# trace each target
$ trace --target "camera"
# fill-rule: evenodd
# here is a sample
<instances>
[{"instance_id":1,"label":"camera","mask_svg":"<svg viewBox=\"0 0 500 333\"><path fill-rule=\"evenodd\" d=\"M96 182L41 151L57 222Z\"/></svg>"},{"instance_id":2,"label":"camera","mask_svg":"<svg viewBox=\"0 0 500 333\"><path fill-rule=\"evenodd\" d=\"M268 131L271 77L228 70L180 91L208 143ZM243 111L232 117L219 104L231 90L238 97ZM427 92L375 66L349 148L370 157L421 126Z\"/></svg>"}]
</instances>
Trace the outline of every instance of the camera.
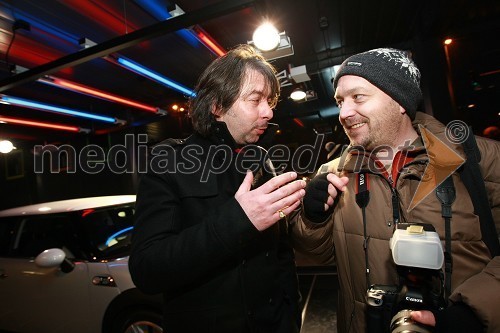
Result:
<instances>
[{"instance_id":1,"label":"camera","mask_svg":"<svg viewBox=\"0 0 500 333\"><path fill-rule=\"evenodd\" d=\"M367 332L373 333L384 332L419 332L423 333L432 332L432 328L411 320L411 310L425 310L436 311L444 307L444 281L441 269L444 259L444 255L440 239L433 226L429 224L409 223L399 223L390 241L390 246L393 259L396 264L399 281L399 285L390 285L374 284L369 287L366 294L367 312L366 316Z\"/></svg>"}]
</instances>

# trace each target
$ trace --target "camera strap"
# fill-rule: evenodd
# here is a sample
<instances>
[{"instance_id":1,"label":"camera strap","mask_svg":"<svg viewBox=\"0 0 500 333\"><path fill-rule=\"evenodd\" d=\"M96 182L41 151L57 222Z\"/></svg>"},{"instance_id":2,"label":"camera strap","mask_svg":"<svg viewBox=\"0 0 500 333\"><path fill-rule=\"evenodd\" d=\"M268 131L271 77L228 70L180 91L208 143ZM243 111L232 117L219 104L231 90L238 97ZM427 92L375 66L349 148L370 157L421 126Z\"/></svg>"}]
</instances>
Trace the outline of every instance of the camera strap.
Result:
<instances>
[{"instance_id":1,"label":"camera strap","mask_svg":"<svg viewBox=\"0 0 500 333\"><path fill-rule=\"evenodd\" d=\"M482 238L491 253L492 257L500 255L500 245L496 230L491 208L488 199L488 195L486 190L484 181L479 164L481 158L481 154L471 128L469 126L469 134L462 145L467 158L459 172L461 179L467 190L474 207L474 212L479 218Z\"/></svg>"},{"instance_id":2,"label":"camera strap","mask_svg":"<svg viewBox=\"0 0 500 333\"><path fill-rule=\"evenodd\" d=\"M367 173L356 173L356 201L358 205L362 210L363 226L363 237L364 235L363 247L365 255L365 264L366 270L365 272L366 276L367 288L369 288L371 284L370 283L369 273L370 273L368 257L368 246L369 236L367 236L366 208L369 202L369 182Z\"/></svg>"},{"instance_id":3,"label":"camera strap","mask_svg":"<svg viewBox=\"0 0 500 333\"><path fill-rule=\"evenodd\" d=\"M454 201L456 197L455 189L452 177L450 174L436 189L436 195L441 203L442 211L441 209L442 215L445 221L445 250L444 254L445 264L445 301L448 302L448 298L451 293L451 277L453 265L452 259L451 248L451 223L452 211L451 206Z\"/></svg>"}]
</instances>

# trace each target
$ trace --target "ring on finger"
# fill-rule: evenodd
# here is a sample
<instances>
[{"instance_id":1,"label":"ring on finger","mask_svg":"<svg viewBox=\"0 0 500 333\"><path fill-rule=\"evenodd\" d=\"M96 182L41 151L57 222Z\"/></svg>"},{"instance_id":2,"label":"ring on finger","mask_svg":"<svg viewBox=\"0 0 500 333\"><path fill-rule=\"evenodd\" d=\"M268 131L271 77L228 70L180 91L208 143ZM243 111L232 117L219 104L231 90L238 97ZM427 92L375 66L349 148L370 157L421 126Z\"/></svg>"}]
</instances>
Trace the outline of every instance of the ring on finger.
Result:
<instances>
[{"instance_id":1,"label":"ring on finger","mask_svg":"<svg viewBox=\"0 0 500 333\"><path fill-rule=\"evenodd\" d=\"M286 216L286 214L282 211L288 208L290 206L287 206L283 207L284 208L278 210L277 213L278 213L280 218L285 218Z\"/></svg>"}]
</instances>

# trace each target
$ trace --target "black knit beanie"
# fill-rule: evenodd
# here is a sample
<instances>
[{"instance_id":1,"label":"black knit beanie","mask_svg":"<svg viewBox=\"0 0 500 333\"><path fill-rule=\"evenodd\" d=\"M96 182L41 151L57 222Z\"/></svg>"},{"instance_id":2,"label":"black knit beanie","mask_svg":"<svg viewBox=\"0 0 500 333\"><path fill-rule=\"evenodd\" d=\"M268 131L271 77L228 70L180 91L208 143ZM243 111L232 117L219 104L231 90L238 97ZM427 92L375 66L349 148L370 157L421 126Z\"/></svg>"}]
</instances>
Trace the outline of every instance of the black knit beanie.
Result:
<instances>
[{"instance_id":1,"label":"black knit beanie","mask_svg":"<svg viewBox=\"0 0 500 333\"><path fill-rule=\"evenodd\" d=\"M340 68L337 72L334 81L334 90L336 89L339 78L345 75L353 75L362 77L383 91L402 106L412 120L415 118L416 112L422 98L422 93L420 89L420 71L409 57L407 53L400 50L388 48L379 48L354 55L348 58L341 64Z\"/></svg>"}]
</instances>

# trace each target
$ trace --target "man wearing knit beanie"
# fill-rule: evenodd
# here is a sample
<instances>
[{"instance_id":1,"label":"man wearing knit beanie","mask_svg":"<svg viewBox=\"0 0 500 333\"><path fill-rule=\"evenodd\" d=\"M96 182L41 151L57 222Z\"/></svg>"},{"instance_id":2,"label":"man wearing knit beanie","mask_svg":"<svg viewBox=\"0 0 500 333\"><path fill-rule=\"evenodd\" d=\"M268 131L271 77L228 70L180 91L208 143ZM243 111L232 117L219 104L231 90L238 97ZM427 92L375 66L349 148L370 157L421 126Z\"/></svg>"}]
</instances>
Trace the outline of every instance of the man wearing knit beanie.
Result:
<instances>
[{"instance_id":1,"label":"man wearing knit beanie","mask_svg":"<svg viewBox=\"0 0 500 333\"><path fill-rule=\"evenodd\" d=\"M447 332L491 332L500 330L500 300L496 295L500 294L500 256L492 256L481 231L471 197L456 167L447 169L456 156L464 158L462 146L450 142L447 128L431 116L417 111L422 98L420 87L420 72L406 51L387 48L380 48L353 55L343 62L333 81L336 101L340 109L339 119L350 141L350 147L344 150L341 156L321 166L317 175L308 182L301 213L291 229L296 250L314 255L320 263L336 263L340 287L337 317L337 328L340 333L356 333L390 331ZM453 180L456 197L452 210L452 270L435 269L435 277L428 276L419 281L413 270L402 269L393 257L391 241L396 228L406 230L403 223L423 223L433 226L442 241L450 230L446 227L441 203L436 193L437 176L443 169ZM410 285L425 293L431 282L443 275L452 280L440 283L445 285L439 304L412 304L418 297L412 297L404 307L422 310L403 315L395 328L389 328L396 309L388 311L380 292L367 293L367 289L374 284L383 287L395 287L400 293L396 302L403 306L406 287ZM500 144L476 138L481 156L481 171L493 185L486 190L495 221L500 221L500 163L497 157L500 152ZM431 184L431 192L415 205L411 204L422 181ZM412 253L406 252L404 258L410 260L422 250L413 248ZM427 255L425 259L434 260L437 255ZM440 151L435 149L440 145L448 147ZM428 165L435 173L426 172ZM429 302L423 295L423 303Z\"/></svg>"},{"instance_id":2,"label":"man wearing knit beanie","mask_svg":"<svg viewBox=\"0 0 500 333\"><path fill-rule=\"evenodd\" d=\"M335 77L334 84L334 89L337 87L339 79L345 75L354 75L362 77L383 91L400 104L406 111L412 120L415 118L416 111L422 98L422 93L420 89L420 71L409 57L406 52L399 50L387 48L380 48L351 56L343 62Z\"/></svg>"},{"instance_id":3,"label":"man wearing knit beanie","mask_svg":"<svg viewBox=\"0 0 500 333\"><path fill-rule=\"evenodd\" d=\"M340 109L340 121L353 146L361 146L367 150L372 150L376 147L385 146L397 151L397 147L409 144L419 136L411 124L422 97L420 86L420 72L406 52L400 50L385 48L381 48L354 55L345 60L336 74L334 81L335 97Z\"/></svg>"}]
</instances>

